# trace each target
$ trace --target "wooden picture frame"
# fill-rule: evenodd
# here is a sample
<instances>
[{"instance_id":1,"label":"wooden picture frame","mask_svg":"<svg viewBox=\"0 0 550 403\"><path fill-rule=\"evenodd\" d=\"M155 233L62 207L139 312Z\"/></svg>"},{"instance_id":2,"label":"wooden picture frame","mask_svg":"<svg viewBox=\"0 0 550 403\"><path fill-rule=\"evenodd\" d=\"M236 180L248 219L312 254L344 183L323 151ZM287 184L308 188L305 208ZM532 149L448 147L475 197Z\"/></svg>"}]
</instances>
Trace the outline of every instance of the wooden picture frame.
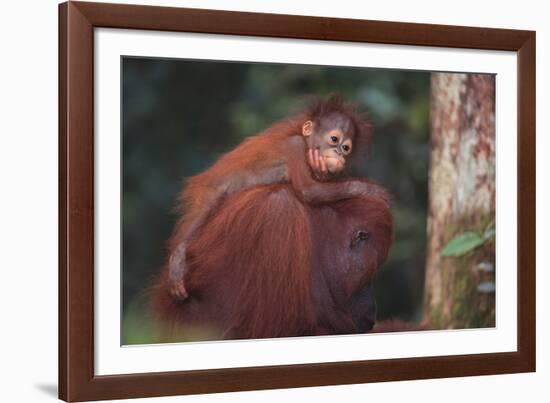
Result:
<instances>
[{"instance_id":1,"label":"wooden picture frame","mask_svg":"<svg viewBox=\"0 0 550 403\"><path fill-rule=\"evenodd\" d=\"M535 372L535 32L525 31L283 15L78 2L69 2L59 5L59 398L68 401L112 399L328 385L525 372ZM237 35L441 47L515 51L518 57L518 125L517 129L518 157L518 246L517 286L518 298L517 327L518 348L516 352L309 364L236 368L105 376L94 376L94 126L94 46L93 31L98 27Z\"/></svg>"}]
</instances>

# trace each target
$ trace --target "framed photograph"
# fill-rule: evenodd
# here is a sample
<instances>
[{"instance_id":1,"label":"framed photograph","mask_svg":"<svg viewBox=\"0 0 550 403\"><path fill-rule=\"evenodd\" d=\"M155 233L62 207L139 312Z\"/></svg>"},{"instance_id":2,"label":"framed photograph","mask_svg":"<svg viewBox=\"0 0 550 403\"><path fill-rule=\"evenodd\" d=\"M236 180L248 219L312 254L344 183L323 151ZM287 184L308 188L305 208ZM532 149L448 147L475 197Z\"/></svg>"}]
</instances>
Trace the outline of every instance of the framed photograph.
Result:
<instances>
[{"instance_id":1,"label":"framed photograph","mask_svg":"<svg viewBox=\"0 0 550 403\"><path fill-rule=\"evenodd\" d=\"M526 31L68 1L59 6L59 398L66 402L526 372L535 371L535 32Z\"/></svg>"}]
</instances>

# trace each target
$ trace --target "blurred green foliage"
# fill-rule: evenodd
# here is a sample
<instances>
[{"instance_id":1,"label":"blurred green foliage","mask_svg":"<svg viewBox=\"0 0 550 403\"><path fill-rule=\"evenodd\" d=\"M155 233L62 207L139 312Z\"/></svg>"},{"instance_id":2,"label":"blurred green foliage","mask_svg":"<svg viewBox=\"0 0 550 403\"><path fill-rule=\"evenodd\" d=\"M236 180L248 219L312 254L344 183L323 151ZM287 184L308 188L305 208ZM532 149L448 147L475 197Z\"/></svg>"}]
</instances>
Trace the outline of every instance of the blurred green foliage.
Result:
<instances>
[{"instance_id":1,"label":"blurred green foliage","mask_svg":"<svg viewBox=\"0 0 550 403\"><path fill-rule=\"evenodd\" d=\"M395 221L394 243L388 260L379 274L376 283L379 319L396 318L407 320L419 320L422 309L426 240L427 189L429 154L430 73L425 72L358 68L201 61L123 57L122 62L122 136L123 200L122 204L123 254L122 266L123 338L126 342L148 340L148 329L145 299L147 288L162 265L166 254L165 246L175 222L173 207L183 179L207 168L223 153L233 148L246 137L266 128L276 121L300 109L306 96L339 92L347 101L357 102L362 110L367 110L375 129L373 149L359 173L377 180L393 194L393 213Z\"/></svg>"}]
</instances>

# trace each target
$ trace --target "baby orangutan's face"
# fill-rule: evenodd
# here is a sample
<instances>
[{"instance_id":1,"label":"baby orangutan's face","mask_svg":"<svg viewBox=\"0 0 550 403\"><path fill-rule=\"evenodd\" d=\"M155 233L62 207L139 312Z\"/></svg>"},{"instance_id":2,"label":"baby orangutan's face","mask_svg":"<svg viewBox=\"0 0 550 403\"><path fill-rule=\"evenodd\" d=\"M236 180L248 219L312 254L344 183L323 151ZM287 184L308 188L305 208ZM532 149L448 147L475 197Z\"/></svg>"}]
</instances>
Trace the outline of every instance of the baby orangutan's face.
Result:
<instances>
[{"instance_id":1,"label":"baby orangutan's face","mask_svg":"<svg viewBox=\"0 0 550 403\"><path fill-rule=\"evenodd\" d=\"M353 128L351 123L348 118L335 112L317 123L310 121L305 122L302 128L303 135L310 138L309 144L311 149L316 150L323 159L330 174L338 174L345 168L347 160L352 153L353 143Z\"/></svg>"}]
</instances>

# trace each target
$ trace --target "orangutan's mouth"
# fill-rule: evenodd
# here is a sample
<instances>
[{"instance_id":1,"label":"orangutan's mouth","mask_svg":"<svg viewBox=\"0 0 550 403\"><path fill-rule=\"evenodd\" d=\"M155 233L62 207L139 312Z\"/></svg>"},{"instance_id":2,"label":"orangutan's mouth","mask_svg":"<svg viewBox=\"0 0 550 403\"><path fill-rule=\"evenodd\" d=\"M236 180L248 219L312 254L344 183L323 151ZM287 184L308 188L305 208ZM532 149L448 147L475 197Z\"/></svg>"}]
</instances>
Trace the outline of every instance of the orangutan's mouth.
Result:
<instances>
[{"instance_id":1,"label":"orangutan's mouth","mask_svg":"<svg viewBox=\"0 0 550 403\"><path fill-rule=\"evenodd\" d=\"M330 156L325 156L325 161L327 165L328 170L331 172L337 172L343 169L344 164L341 160L341 159Z\"/></svg>"}]
</instances>

